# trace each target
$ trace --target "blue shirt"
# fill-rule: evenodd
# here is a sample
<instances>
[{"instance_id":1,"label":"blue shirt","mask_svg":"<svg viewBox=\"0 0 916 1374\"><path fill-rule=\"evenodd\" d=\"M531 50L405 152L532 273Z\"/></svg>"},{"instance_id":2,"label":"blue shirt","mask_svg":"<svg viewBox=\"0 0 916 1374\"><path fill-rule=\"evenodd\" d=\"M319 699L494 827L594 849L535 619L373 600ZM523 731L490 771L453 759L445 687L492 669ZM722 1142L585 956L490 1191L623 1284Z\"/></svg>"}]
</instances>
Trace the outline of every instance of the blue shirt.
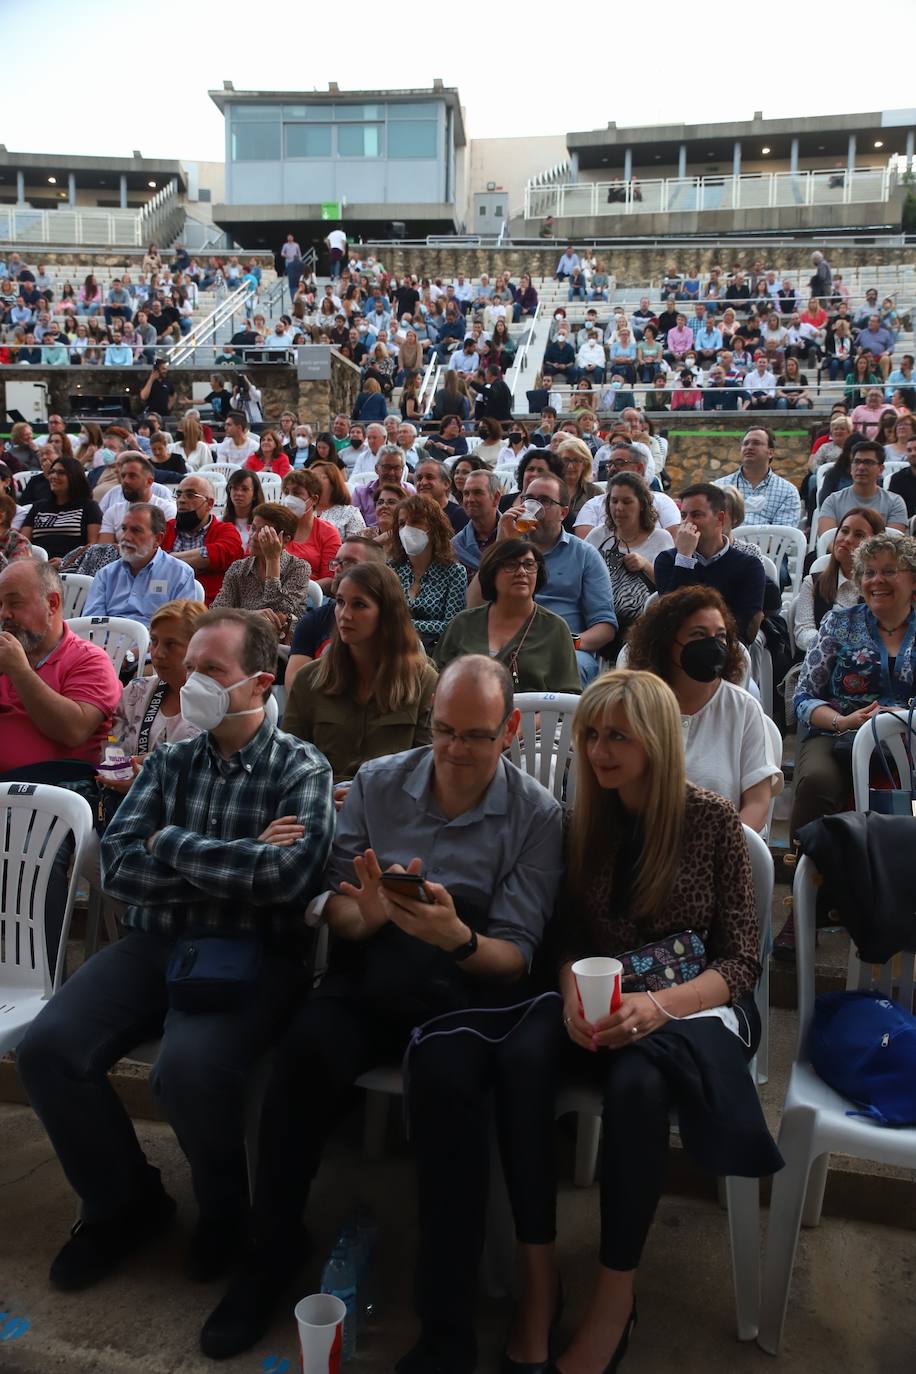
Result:
<instances>
[{"instance_id":1,"label":"blue shirt","mask_svg":"<svg viewBox=\"0 0 916 1374\"><path fill-rule=\"evenodd\" d=\"M578 633L597 624L617 625L611 582L607 566L596 548L563 530L556 545L544 555L548 579L541 591L535 594L534 601L564 618L573 633ZM470 525L456 539L461 539Z\"/></svg>"},{"instance_id":2,"label":"blue shirt","mask_svg":"<svg viewBox=\"0 0 916 1374\"><path fill-rule=\"evenodd\" d=\"M82 612L82 616L107 616L133 619L147 625L155 611L166 602L178 598L194 599L194 571L188 564L159 549L150 562L135 575L127 562L120 558L99 570L95 576Z\"/></svg>"},{"instance_id":3,"label":"blue shirt","mask_svg":"<svg viewBox=\"0 0 916 1374\"><path fill-rule=\"evenodd\" d=\"M479 544L473 522L468 520L467 524L452 539L452 547L458 560L467 568L475 572L479 567L483 553L496 540L498 529L498 523L494 525L494 529L482 548Z\"/></svg>"},{"instance_id":4,"label":"blue shirt","mask_svg":"<svg viewBox=\"0 0 916 1374\"><path fill-rule=\"evenodd\" d=\"M696 348L706 351L719 350L723 347L721 331L716 327L703 326L695 332L694 343Z\"/></svg>"},{"instance_id":5,"label":"blue shirt","mask_svg":"<svg viewBox=\"0 0 916 1374\"><path fill-rule=\"evenodd\" d=\"M133 351L130 345L122 343L120 344L109 344L106 348L104 358L104 366L130 366L133 362Z\"/></svg>"}]
</instances>

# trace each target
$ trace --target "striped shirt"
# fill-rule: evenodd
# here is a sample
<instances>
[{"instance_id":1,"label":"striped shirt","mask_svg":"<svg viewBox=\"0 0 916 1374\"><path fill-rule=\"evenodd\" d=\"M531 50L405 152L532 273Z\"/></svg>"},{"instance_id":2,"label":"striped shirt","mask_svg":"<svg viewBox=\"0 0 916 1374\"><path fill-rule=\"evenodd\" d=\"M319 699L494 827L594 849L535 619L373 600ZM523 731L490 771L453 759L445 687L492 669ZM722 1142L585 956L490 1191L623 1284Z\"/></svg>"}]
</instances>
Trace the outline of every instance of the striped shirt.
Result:
<instances>
[{"instance_id":1,"label":"striped shirt","mask_svg":"<svg viewBox=\"0 0 916 1374\"><path fill-rule=\"evenodd\" d=\"M126 926L176 939L182 932L231 935L256 931L287 939L305 932L304 907L317 891L336 827L330 765L313 746L287 735L266 722L244 748L225 760L206 732L187 742L159 746L148 758L100 842L104 891L128 904ZM257 839L274 818L296 815L305 829L302 839L284 848ZM185 825L174 824L181 762L190 752L191 764L184 787ZM145 841L155 833L151 853Z\"/></svg>"}]
</instances>

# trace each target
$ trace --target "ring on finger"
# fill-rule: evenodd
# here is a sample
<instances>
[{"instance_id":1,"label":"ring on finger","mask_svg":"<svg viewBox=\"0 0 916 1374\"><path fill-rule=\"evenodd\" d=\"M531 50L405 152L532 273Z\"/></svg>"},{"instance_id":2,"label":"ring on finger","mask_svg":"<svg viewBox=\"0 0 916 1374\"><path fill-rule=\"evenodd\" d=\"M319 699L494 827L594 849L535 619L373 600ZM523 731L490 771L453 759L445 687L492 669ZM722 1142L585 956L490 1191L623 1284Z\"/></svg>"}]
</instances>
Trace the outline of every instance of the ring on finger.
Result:
<instances>
[{"instance_id":1,"label":"ring on finger","mask_svg":"<svg viewBox=\"0 0 916 1374\"><path fill-rule=\"evenodd\" d=\"M631 1036L636 1036L639 1032L639 1028L638 1023L634 1023L630 1028L630 1032Z\"/></svg>"}]
</instances>

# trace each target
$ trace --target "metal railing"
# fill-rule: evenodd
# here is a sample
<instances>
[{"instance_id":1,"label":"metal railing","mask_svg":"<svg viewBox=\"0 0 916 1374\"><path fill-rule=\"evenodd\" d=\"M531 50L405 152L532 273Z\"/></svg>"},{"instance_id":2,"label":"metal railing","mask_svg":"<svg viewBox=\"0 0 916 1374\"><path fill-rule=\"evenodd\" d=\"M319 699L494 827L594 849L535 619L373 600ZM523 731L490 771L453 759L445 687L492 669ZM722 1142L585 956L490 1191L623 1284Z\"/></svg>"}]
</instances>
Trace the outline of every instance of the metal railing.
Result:
<instances>
[{"instance_id":1,"label":"metal railing","mask_svg":"<svg viewBox=\"0 0 916 1374\"><path fill-rule=\"evenodd\" d=\"M417 397L418 405L421 414L425 414L432 406L438 389L439 377L442 370L441 365L434 351L433 351L424 374Z\"/></svg>"},{"instance_id":2,"label":"metal railing","mask_svg":"<svg viewBox=\"0 0 916 1374\"><path fill-rule=\"evenodd\" d=\"M247 283L243 283L240 287L222 299L211 312L195 325L191 332L178 343L174 345L167 355L169 363L179 365L191 359L196 348L214 337L220 327L233 318L245 305L250 296L255 294Z\"/></svg>"},{"instance_id":3,"label":"metal railing","mask_svg":"<svg viewBox=\"0 0 916 1374\"><path fill-rule=\"evenodd\" d=\"M883 167L815 170L674 178L540 183L539 177L530 179L525 189L524 216L526 220L543 218L549 215L559 218L596 217L753 209L794 208L887 202L899 184L897 170L889 164Z\"/></svg>"},{"instance_id":4,"label":"metal railing","mask_svg":"<svg viewBox=\"0 0 916 1374\"><path fill-rule=\"evenodd\" d=\"M152 241L182 213L178 200L177 184L173 179L139 209L77 209L64 206L51 210L39 210L24 206L0 207L0 241L71 245L102 245L140 247Z\"/></svg>"},{"instance_id":5,"label":"metal railing","mask_svg":"<svg viewBox=\"0 0 916 1374\"><path fill-rule=\"evenodd\" d=\"M507 380L514 401L519 383L527 365L528 355L534 341L535 327L541 316L543 302L539 301L534 314L530 319L527 333L522 343L517 350L514 364Z\"/></svg>"}]
</instances>

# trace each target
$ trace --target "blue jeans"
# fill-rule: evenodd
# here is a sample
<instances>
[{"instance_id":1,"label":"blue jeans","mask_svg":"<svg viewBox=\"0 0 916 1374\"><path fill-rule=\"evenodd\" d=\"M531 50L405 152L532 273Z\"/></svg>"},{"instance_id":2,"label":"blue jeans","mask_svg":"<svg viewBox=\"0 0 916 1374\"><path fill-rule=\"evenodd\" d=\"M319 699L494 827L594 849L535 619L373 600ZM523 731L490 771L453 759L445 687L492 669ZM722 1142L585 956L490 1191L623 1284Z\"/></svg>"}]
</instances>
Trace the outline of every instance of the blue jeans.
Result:
<instances>
[{"instance_id":1,"label":"blue jeans","mask_svg":"<svg viewBox=\"0 0 916 1374\"><path fill-rule=\"evenodd\" d=\"M575 653L581 682L583 689L593 680L597 677L602 670L601 660L593 652L576 649Z\"/></svg>"}]
</instances>

